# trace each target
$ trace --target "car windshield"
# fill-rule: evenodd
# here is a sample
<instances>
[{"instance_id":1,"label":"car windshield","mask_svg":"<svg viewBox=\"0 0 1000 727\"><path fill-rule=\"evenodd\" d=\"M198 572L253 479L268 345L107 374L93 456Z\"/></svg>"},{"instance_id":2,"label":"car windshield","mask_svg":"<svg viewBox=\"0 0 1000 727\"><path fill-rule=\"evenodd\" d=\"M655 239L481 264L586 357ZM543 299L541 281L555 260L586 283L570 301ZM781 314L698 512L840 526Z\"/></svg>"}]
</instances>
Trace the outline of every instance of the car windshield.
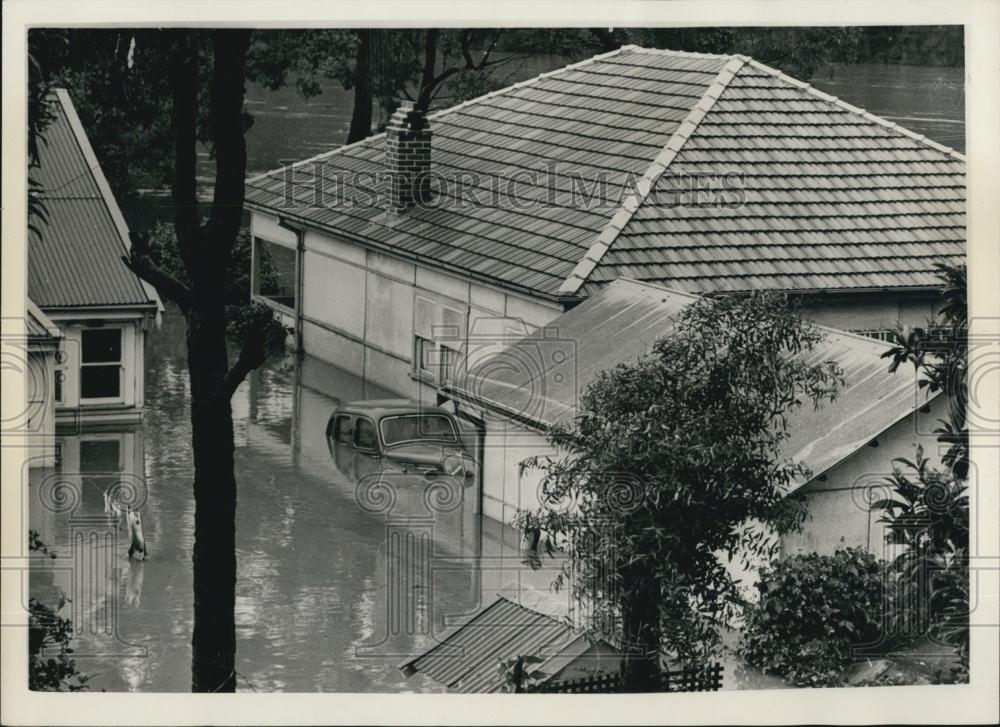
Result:
<instances>
[{"instance_id":1,"label":"car windshield","mask_svg":"<svg viewBox=\"0 0 1000 727\"><path fill-rule=\"evenodd\" d=\"M457 438L455 430L449 418L443 415L435 414L424 414L420 415L405 415L386 417L380 420L380 426L383 440L386 445L391 445L403 442L426 440L456 442Z\"/></svg>"}]
</instances>

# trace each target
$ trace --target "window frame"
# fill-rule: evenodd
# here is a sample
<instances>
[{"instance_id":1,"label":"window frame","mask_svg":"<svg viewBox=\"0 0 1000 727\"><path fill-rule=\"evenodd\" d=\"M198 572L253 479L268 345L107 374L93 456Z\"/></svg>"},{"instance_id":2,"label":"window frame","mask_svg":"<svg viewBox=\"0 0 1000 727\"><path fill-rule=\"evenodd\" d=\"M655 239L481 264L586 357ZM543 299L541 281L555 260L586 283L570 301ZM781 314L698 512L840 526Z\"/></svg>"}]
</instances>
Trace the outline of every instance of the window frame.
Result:
<instances>
[{"instance_id":1,"label":"window frame","mask_svg":"<svg viewBox=\"0 0 1000 727\"><path fill-rule=\"evenodd\" d=\"M451 444L460 444L460 439L458 430L454 422L446 415L440 412L424 413L415 413L405 414L395 414L384 416L379 420L378 429L379 440L386 442L386 446L392 446L414 442L445 442ZM440 417L447 421L452 431L453 439L426 439L422 438L418 439L400 440L389 443L382 428L383 424L388 420L394 419L427 417L429 416Z\"/></svg>"},{"instance_id":2,"label":"window frame","mask_svg":"<svg viewBox=\"0 0 1000 727\"><path fill-rule=\"evenodd\" d=\"M378 429L373 420L366 416L355 416L352 434L352 447L360 452L375 453L379 452L379 436ZM358 436L361 422L368 424L371 428L374 445L370 448L364 447L358 444Z\"/></svg>"},{"instance_id":3,"label":"window frame","mask_svg":"<svg viewBox=\"0 0 1000 727\"><path fill-rule=\"evenodd\" d=\"M124 391L125 381L125 348L124 325L104 325L102 326L91 326L82 328L80 334L80 358L78 366L79 384L79 402L81 406L98 406L108 404L122 404L125 399ZM111 361L105 361L85 362L84 357L84 338L89 332L106 331L113 331L117 331L119 338L119 354L117 362ZM108 368L117 365L118 381L117 396L88 397L84 395L84 381L86 368Z\"/></svg>"}]
</instances>

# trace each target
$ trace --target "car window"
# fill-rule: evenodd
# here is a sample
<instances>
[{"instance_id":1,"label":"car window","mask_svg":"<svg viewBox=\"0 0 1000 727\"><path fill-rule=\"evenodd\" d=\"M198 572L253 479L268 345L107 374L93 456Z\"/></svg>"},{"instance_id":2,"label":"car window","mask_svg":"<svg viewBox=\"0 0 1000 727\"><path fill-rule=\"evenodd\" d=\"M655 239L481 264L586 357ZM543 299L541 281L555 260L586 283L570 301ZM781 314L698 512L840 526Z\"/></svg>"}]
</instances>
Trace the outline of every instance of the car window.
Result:
<instances>
[{"instance_id":1,"label":"car window","mask_svg":"<svg viewBox=\"0 0 1000 727\"><path fill-rule=\"evenodd\" d=\"M438 414L424 414L420 415L404 415L385 417L380 422L382 438L386 445L390 445L402 442L425 440L457 442L457 436L451 420L446 416Z\"/></svg>"},{"instance_id":2,"label":"car window","mask_svg":"<svg viewBox=\"0 0 1000 727\"><path fill-rule=\"evenodd\" d=\"M334 437L336 442L342 444L350 444L352 440L353 432L351 425L351 420L350 416L345 415L341 415L336 418L334 429Z\"/></svg>"},{"instance_id":3,"label":"car window","mask_svg":"<svg viewBox=\"0 0 1000 727\"><path fill-rule=\"evenodd\" d=\"M376 448L376 442L374 425L369 420L359 417L356 422L354 433L354 444L358 449L373 450Z\"/></svg>"}]
</instances>

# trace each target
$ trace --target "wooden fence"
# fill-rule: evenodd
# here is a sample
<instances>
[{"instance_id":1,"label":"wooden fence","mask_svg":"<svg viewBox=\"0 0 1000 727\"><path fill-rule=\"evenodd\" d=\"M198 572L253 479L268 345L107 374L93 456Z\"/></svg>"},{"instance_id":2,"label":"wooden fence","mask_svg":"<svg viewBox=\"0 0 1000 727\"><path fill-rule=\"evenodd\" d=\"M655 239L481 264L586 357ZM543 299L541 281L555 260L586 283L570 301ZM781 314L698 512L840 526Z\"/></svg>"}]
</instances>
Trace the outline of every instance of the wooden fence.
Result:
<instances>
[{"instance_id":1,"label":"wooden fence","mask_svg":"<svg viewBox=\"0 0 1000 727\"><path fill-rule=\"evenodd\" d=\"M723 678L723 666L717 662L705 667L690 667L662 673L661 692L717 691L721 689ZM549 682L524 690L537 693L615 693L621 691L620 676L616 673L608 673L568 680Z\"/></svg>"}]
</instances>

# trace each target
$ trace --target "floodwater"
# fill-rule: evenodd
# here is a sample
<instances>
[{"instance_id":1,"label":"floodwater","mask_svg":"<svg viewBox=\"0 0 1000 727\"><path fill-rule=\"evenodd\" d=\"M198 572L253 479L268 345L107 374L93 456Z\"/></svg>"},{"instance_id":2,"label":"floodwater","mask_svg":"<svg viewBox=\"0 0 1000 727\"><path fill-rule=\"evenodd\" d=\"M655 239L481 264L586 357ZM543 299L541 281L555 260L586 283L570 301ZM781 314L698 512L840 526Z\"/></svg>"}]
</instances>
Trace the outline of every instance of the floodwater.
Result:
<instances>
[{"instance_id":1,"label":"floodwater","mask_svg":"<svg viewBox=\"0 0 1000 727\"><path fill-rule=\"evenodd\" d=\"M520 562L515 534L490 521L481 527L471 486L455 509L427 510L413 482L400 483L392 510L379 511L379 502L356 495L356 481L336 467L326 445L325 428L330 413L339 401L390 395L318 360L289 358L254 373L235 394L238 577L236 603L238 688L242 691L441 691L441 687L418 674L406 680L397 666L432 645L445 628L471 614L519 579L524 587L547 588L553 573L526 569ZM160 330L149 333L146 360L146 414L142 428L82 432L61 437L59 465L53 470L32 470L30 524L60 557L32 564L32 591L44 599L56 584L72 599L60 614L74 619L77 668L92 676L92 690L189 691L192 614L193 476L182 316L168 312ZM122 482L122 499L134 496L140 507L150 557L143 563L129 562L127 538L104 516L103 491Z\"/></svg>"}]
</instances>

